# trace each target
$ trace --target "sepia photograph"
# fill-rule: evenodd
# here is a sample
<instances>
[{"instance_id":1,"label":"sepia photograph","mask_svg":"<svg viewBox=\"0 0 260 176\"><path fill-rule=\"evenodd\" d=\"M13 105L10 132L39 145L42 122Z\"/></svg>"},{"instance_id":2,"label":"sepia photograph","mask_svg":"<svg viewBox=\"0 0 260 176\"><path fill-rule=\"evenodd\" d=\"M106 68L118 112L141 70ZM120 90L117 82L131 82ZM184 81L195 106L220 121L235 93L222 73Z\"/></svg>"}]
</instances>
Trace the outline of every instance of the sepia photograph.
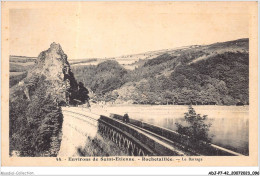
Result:
<instances>
[{"instance_id":1,"label":"sepia photograph","mask_svg":"<svg viewBox=\"0 0 260 176\"><path fill-rule=\"evenodd\" d=\"M113 166L122 165L126 166L137 165L153 166L196 165L256 165L258 154L258 102L257 15L257 2L82 2L2 2L2 113L2 163L12 166L19 165L72 165Z\"/></svg>"}]
</instances>

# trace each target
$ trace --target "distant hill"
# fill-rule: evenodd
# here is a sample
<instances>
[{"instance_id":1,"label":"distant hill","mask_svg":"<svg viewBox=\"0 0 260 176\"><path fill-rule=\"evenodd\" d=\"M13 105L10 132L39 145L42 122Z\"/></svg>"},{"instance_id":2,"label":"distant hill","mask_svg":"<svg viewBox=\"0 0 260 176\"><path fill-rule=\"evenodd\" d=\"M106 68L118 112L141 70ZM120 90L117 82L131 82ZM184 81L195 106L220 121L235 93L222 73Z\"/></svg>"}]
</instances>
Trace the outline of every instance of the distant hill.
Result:
<instances>
[{"instance_id":1,"label":"distant hill","mask_svg":"<svg viewBox=\"0 0 260 176\"><path fill-rule=\"evenodd\" d=\"M116 57L106 58L95 58L77 59L69 60L70 64L76 66L97 65L102 62L109 60L113 60L116 61L125 68L128 69L133 70L138 67L143 65L145 61L156 58L157 57L163 54L168 54L174 56L176 56L186 50L202 50L209 55L216 54L215 52L222 53L220 52L225 52L229 51L234 52L238 51L241 52L248 52L248 47L246 43L247 43L248 39L240 39L238 40L225 42L217 43L210 45L195 45L180 47L170 49L166 49L153 51L144 52L144 53L125 55ZM216 47L218 51L214 51ZM198 58L199 60L203 58Z\"/></svg>"},{"instance_id":2,"label":"distant hill","mask_svg":"<svg viewBox=\"0 0 260 176\"><path fill-rule=\"evenodd\" d=\"M150 51L142 53L136 54L125 55L117 57L105 58L94 58L78 59L74 59L69 61L71 65L77 66L96 65L105 61L116 61L125 68L131 70L143 65L145 61L155 58L165 53L171 53L176 51L177 50L184 49L192 47L192 48L197 47L199 46L197 45L193 45L195 46L184 47L180 47L172 49L166 49L162 50Z\"/></svg>"},{"instance_id":3,"label":"distant hill","mask_svg":"<svg viewBox=\"0 0 260 176\"><path fill-rule=\"evenodd\" d=\"M32 57L24 56L20 56L10 55L10 59L9 57L10 62L19 62L23 63L28 62L36 62L37 58L38 57Z\"/></svg>"},{"instance_id":4,"label":"distant hill","mask_svg":"<svg viewBox=\"0 0 260 176\"><path fill-rule=\"evenodd\" d=\"M28 70L30 70L35 64L37 58L35 57L17 56L12 56L12 54L9 58L9 63L10 75L9 86L11 87L18 83L20 80L24 79L27 75Z\"/></svg>"},{"instance_id":5,"label":"distant hill","mask_svg":"<svg viewBox=\"0 0 260 176\"><path fill-rule=\"evenodd\" d=\"M111 62L107 61L96 65L88 66L81 66L73 65L72 69L77 79L82 81L96 93L99 95L99 99L121 103L128 102L140 104L213 104L224 105L249 104L249 94L248 90L249 80L249 39L240 39L238 40L199 46L197 45L170 50L164 50L153 52L149 52L147 58L137 58L141 54L128 56L125 58L136 58L135 62L128 64L120 64L120 60ZM130 65L136 68L130 70L125 68ZM98 69L102 66L107 71Z\"/></svg>"}]
</instances>

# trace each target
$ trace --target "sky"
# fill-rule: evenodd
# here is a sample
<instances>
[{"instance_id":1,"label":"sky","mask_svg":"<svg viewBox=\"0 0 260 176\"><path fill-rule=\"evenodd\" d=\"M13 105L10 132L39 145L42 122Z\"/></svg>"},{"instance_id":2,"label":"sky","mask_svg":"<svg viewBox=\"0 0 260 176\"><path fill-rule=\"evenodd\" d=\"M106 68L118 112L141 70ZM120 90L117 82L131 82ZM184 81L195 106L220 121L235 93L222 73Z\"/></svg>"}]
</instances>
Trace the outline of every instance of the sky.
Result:
<instances>
[{"instance_id":1,"label":"sky","mask_svg":"<svg viewBox=\"0 0 260 176\"><path fill-rule=\"evenodd\" d=\"M165 49L198 44L200 45L232 40L249 37L249 24L248 3L238 2L150 2L51 2L28 4L25 3L17 8L11 8L9 12L9 23L10 55L34 56L38 56L41 51L48 49L52 42L60 43L64 51L70 59L96 58L113 57L130 54L134 54L161 49Z\"/></svg>"}]
</instances>

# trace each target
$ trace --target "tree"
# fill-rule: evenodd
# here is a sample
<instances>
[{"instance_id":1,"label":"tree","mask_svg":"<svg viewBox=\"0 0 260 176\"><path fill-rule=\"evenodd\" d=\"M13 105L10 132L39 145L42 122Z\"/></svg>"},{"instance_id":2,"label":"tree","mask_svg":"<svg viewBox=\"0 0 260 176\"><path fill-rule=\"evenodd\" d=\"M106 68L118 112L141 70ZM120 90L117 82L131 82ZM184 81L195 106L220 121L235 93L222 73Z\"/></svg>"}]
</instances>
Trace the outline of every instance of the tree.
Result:
<instances>
[{"instance_id":1,"label":"tree","mask_svg":"<svg viewBox=\"0 0 260 176\"><path fill-rule=\"evenodd\" d=\"M196 146L200 140L204 141L208 143L211 142L211 138L208 133L211 126L211 125L209 122L208 124L206 123L207 117L207 115L205 115L201 116L200 114L196 114L196 113L192 106L190 104L189 109L187 113L186 112L184 117L186 124L184 125L179 123L175 123L177 127L177 132L181 134L189 136L189 141L191 145Z\"/></svg>"}]
</instances>

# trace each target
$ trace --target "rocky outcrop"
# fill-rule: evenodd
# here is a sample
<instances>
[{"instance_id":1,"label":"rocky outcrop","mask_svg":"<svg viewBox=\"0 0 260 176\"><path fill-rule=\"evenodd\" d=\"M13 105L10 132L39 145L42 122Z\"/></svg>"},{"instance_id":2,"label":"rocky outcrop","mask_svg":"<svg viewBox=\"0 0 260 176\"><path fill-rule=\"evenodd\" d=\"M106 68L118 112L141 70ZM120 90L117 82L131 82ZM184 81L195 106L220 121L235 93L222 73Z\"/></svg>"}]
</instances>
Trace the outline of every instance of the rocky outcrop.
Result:
<instances>
[{"instance_id":1,"label":"rocky outcrop","mask_svg":"<svg viewBox=\"0 0 260 176\"><path fill-rule=\"evenodd\" d=\"M63 51L60 45L52 42L49 49L40 53L33 69L29 71L26 77L15 86L10 89L10 154L11 150L20 151L22 156L56 156L58 152L61 138L61 130L63 119L60 106L63 105L68 104L70 98L75 94L77 94L78 85L70 69L70 66L67 60L67 56Z\"/></svg>"},{"instance_id":2,"label":"rocky outcrop","mask_svg":"<svg viewBox=\"0 0 260 176\"><path fill-rule=\"evenodd\" d=\"M77 91L77 83L70 69L70 66L67 60L67 55L63 51L60 45L52 42L49 49L40 53L36 61L36 65L33 69L29 71L27 77L20 82L17 86L24 90L24 92L28 100L30 100L30 96L32 96L32 92L34 89L38 81L46 81L44 82L50 85L47 88L47 94L51 96L58 101L56 103L66 102L66 90L72 93Z\"/></svg>"}]
</instances>

